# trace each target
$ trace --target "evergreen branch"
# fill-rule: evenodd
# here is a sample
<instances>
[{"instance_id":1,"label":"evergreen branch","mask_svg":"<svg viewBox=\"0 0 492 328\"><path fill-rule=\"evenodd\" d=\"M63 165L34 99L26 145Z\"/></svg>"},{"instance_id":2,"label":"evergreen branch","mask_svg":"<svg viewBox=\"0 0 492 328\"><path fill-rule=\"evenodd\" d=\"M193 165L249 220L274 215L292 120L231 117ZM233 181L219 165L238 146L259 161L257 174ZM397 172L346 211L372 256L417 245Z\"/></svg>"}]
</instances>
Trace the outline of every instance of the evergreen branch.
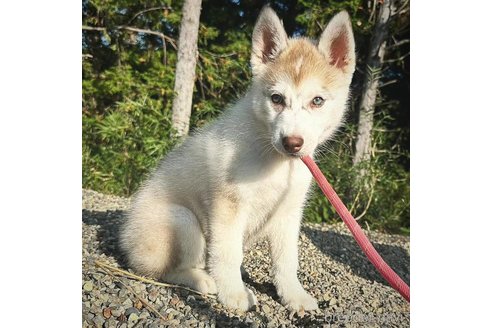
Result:
<instances>
[{"instance_id":1,"label":"evergreen branch","mask_svg":"<svg viewBox=\"0 0 492 328\"><path fill-rule=\"evenodd\" d=\"M410 0L405 0L405 1L397 11L395 14L395 15L399 15L408 11L409 10L409 6Z\"/></svg>"},{"instance_id":2,"label":"evergreen branch","mask_svg":"<svg viewBox=\"0 0 492 328\"><path fill-rule=\"evenodd\" d=\"M176 40L166 35L161 32L159 32L147 29L142 29L130 26L125 25L121 25L115 27L116 30L120 30L122 29L134 32L154 35L158 36L162 39L168 42L177 50ZM105 27L96 27L84 25L83 24L82 29L85 30L107 32L108 29Z\"/></svg>"},{"instance_id":3,"label":"evergreen branch","mask_svg":"<svg viewBox=\"0 0 492 328\"><path fill-rule=\"evenodd\" d=\"M372 3L372 7L370 11L370 15L368 19L368 22L373 23L374 23L375 16L376 10L377 0L373 0Z\"/></svg>"},{"instance_id":4,"label":"evergreen branch","mask_svg":"<svg viewBox=\"0 0 492 328\"><path fill-rule=\"evenodd\" d=\"M392 80L391 80L387 82L380 84L379 83L379 88L383 88L384 87L398 82L398 80L396 79Z\"/></svg>"},{"instance_id":5,"label":"evergreen branch","mask_svg":"<svg viewBox=\"0 0 492 328\"><path fill-rule=\"evenodd\" d=\"M122 29L134 32L147 34L159 36L162 40L169 42L173 47L176 51L177 49L176 41L172 38L160 32L155 31L146 29L142 29L130 26L124 25L120 26L115 27L118 29Z\"/></svg>"},{"instance_id":6,"label":"evergreen branch","mask_svg":"<svg viewBox=\"0 0 492 328\"><path fill-rule=\"evenodd\" d=\"M404 44L410 43L410 39L406 39L402 40L386 47L387 50L391 50L390 49L398 47Z\"/></svg>"},{"instance_id":7,"label":"evergreen branch","mask_svg":"<svg viewBox=\"0 0 492 328\"><path fill-rule=\"evenodd\" d=\"M383 63L389 63L398 62L404 59L410 55L410 52L406 54L397 58L393 59L384 60Z\"/></svg>"},{"instance_id":8,"label":"evergreen branch","mask_svg":"<svg viewBox=\"0 0 492 328\"><path fill-rule=\"evenodd\" d=\"M360 220L367 212L371 204L373 198L375 186L375 183L377 176L376 174L374 177L372 186L371 186L369 198L364 209L362 213L355 218L356 221Z\"/></svg>"},{"instance_id":9,"label":"evergreen branch","mask_svg":"<svg viewBox=\"0 0 492 328\"><path fill-rule=\"evenodd\" d=\"M173 48L177 51L178 50L177 45L175 39L168 36L161 32L151 30L147 29L142 29L130 26L124 25L114 27L117 30L126 30L132 32L148 34L153 35L160 37L162 41L163 53L163 64L166 65L167 63L167 49L166 42L169 42ZM83 25L82 28L83 30L96 31L100 31L107 34L107 28L103 27L95 27Z\"/></svg>"},{"instance_id":10,"label":"evergreen branch","mask_svg":"<svg viewBox=\"0 0 492 328\"><path fill-rule=\"evenodd\" d=\"M367 64L366 69L368 78L368 82L371 83L380 78L382 70L381 67L375 67L368 65Z\"/></svg>"},{"instance_id":11,"label":"evergreen branch","mask_svg":"<svg viewBox=\"0 0 492 328\"><path fill-rule=\"evenodd\" d=\"M203 52L204 52L211 56L218 58L225 58L235 56L238 54L235 52L230 53L226 54L217 54L207 50L203 50Z\"/></svg>"},{"instance_id":12,"label":"evergreen branch","mask_svg":"<svg viewBox=\"0 0 492 328\"><path fill-rule=\"evenodd\" d=\"M145 13L152 12L150 11L165 10L173 10L172 7L168 6L161 6L159 7L154 7L146 9L143 10L137 13L130 19L126 25L128 25L132 23L137 17Z\"/></svg>"},{"instance_id":13,"label":"evergreen branch","mask_svg":"<svg viewBox=\"0 0 492 328\"><path fill-rule=\"evenodd\" d=\"M106 30L106 28L104 27L95 27L83 25L82 28L83 30L87 30L100 31L105 32Z\"/></svg>"}]
</instances>

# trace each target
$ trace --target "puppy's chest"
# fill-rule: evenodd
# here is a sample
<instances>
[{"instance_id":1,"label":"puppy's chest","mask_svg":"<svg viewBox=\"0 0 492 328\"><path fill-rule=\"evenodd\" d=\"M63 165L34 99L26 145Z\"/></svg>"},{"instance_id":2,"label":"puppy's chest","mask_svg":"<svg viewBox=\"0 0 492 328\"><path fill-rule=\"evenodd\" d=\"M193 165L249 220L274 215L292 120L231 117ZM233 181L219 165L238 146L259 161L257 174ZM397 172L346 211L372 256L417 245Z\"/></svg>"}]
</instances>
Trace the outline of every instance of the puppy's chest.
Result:
<instances>
[{"instance_id":1,"label":"puppy's chest","mask_svg":"<svg viewBox=\"0 0 492 328\"><path fill-rule=\"evenodd\" d=\"M247 214L249 218L249 222L254 225L256 221L261 222L267 218L280 206L287 204L300 204L304 198L310 182L310 176L301 168L295 165L299 163L291 163L293 164L281 166L260 175L258 179L241 184L238 186L240 206Z\"/></svg>"}]
</instances>

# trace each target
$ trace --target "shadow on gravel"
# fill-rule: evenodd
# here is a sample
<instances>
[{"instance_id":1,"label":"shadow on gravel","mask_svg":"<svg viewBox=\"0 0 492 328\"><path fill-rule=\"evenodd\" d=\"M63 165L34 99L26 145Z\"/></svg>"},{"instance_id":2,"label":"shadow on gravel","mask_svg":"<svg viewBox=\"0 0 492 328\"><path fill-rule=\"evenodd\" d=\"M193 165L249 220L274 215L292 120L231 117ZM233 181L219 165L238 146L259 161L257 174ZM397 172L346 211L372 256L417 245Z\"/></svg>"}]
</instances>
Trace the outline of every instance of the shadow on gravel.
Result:
<instances>
[{"instance_id":1,"label":"shadow on gravel","mask_svg":"<svg viewBox=\"0 0 492 328\"><path fill-rule=\"evenodd\" d=\"M99 250L103 253L114 258L120 266L125 267L125 260L118 246L118 237L120 228L124 220L124 211L120 210L98 211L93 211L82 209L82 219L85 224L92 225L96 225L100 226L97 231L97 239L99 243Z\"/></svg>"},{"instance_id":2,"label":"shadow on gravel","mask_svg":"<svg viewBox=\"0 0 492 328\"><path fill-rule=\"evenodd\" d=\"M258 294L259 293L264 294L269 296L274 300L279 303L281 303L280 298L277 293L276 290L275 286L270 282L264 282L260 283L251 279L250 275L249 274L246 276L243 275L243 281L248 285L254 288Z\"/></svg>"},{"instance_id":3,"label":"shadow on gravel","mask_svg":"<svg viewBox=\"0 0 492 328\"><path fill-rule=\"evenodd\" d=\"M216 327L233 327L246 328L252 325L244 321L244 318L241 318L241 314L232 312L229 313L222 309L213 308L212 304L216 302L215 300L208 300L200 296L181 289L172 290L182 301L193 309L195 317L197 317L201 322L210 324L210 322L215 321ZM253 315L257 320L262 322L265 327L268 322L268 318L259 311L253 311ZM193 296L192 300L189 296Z\"/></svg>"},{"instance_id":4,"label":"shadow on gravel","mask_svg":"<svg viewBox=\"0 0 492 328\"><path fill-rule=\"evenodd\" d=\"M320 231L307 227L302 227L302 231L323 253L336 261L347 265L351 268L353 273L365 279L389 285L369 261L352 236L340 234L332 231ZM371 241L375 248L390 267L408 284L410 283L410 258L406 250L400 247L381 244Z\"/></svg>"},{"instance_id":5,"label":"shadow on gravel","mask_svg":"<svg viewBox=\"0 0 492 328\"><path fill-rule=\"evenodd\" d=\"M121 267L126 269L126 263L118 244L118 237L120 228L124 220L124 211L120 210L111 211L94 211L82 209L82 220L85 224L98 226L96 238L99 244L96 251L104 254L113 257ZM202 301L205 299L200 296L182 289L172 289L173 293L181 300L192 308L198 317L207 322L212 319L218 327L249 327L250 324L242 322L242 319L237 315L219 309L215 309L211 304L215 301L210 300ZM258 284L247 276L245 281L258 290L278 299L273 284ZM261 312L257 311L254 315L262 322L266 325L268 320ZM187 299L192 295L195 299Z\"/></svg>"}]
</instances>

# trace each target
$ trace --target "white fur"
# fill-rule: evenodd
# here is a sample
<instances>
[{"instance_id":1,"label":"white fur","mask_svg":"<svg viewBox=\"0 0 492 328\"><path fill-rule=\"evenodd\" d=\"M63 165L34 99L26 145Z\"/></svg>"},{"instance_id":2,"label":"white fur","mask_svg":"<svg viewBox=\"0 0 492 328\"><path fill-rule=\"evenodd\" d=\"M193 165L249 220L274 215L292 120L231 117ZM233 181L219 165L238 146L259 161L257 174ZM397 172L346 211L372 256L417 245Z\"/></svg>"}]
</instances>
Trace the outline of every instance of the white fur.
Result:
<instances>
[{"instance_id":1,"label":"white fur","mask_svg":"<svg viewBox=\"0 0 492 328\"><path fill-rule=\"evenodd\" d=\"M304 58L301 56L297 61L295 68L297 74L299 74L301 70L301 68Z\"/></svg>"},{"instance_id":2,"label":"white fur","mask_svg":"<svg viewBox=\"0 0 492 328\"><path fill-rule=\"evenodd\" d=\"M220 301L230 307L247 310L257 303L255 296L243 283L240 270L244 248L261 238L266 238L270 245L274 283L283 304L294 309L317 309L317 302L303 288L297 278L298 262L297 244L303 207L312 177L298 156L312 155L319 144L328 139L341 123L348 95L348 82L329 91L317 78L308 78L297 85L284 74L280 74L272 85L267 85L263 77L269 65L291 41L284 39L285 32L278 18L271 9L267 7L260 16L255 31L262 31L266 26L273 30L273 42L280 45L268 61L262 61L254 52L261 52L263 39L253 38L253 52L252 61L254 76L252 85L244 97L215 122L193 136L186 139L182 145L169 154L135 196L120 238L122 248L126 255L130 266L141 273L173 283L185 284L204 293L217 293ZM282 137L294 135L304 138L302 149L295 156L287 154L282 145ZM276 92L285 96L285 106L280 111L271 103L271 94ZM315 96L321 96L326 100L323 106L313 111L309 106ZM299 59L294 70L300 71L306 60Z\"/></svg>"},{"instance_id":3,"label":"white fur","mask_svg":"<svg viewBox=\"0 0 492 328\"><path fill-rule=\"evenodd\" d=\"M252 42L253 43L251 61L254 76L261 73L264 66L263 64L267 61L273 61L278 54L287 46L288 41L288 37L279 18L270 7L265 7L262 11L255 26L253 33ZM270 41L268 45L264 43L267 38ZM272 37L265 37L265 33Z\"/></svg>"}]
</instances>

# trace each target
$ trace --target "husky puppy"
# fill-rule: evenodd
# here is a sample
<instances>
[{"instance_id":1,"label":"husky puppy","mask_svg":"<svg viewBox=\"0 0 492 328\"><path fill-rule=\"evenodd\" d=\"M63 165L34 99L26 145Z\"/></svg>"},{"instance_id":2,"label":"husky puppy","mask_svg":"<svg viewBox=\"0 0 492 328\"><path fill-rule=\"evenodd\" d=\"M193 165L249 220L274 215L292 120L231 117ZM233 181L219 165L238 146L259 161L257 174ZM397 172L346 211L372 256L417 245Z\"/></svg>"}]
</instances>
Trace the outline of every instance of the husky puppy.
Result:
<instances>
[{"instance_id":1,"label":"husky puppy","mask_svg":"<svg viewBox=\"0 0 492 328\"><path fill-rule=\"evenodd\" d=\"M303 209L311 180L311 174L299 158L305 155L313 156L316 148L330 137L342 122L349 94L349 87L355 67L355 46L349 15L344 11L333 17L317 42L304 38L289 38L275 12L269 7L265 7L259 17L253 31L251 63L253 74L252 83L245 96L223 114L218 120L186 139L181 146L170 152L136 194L121 232L120 243L130 267L141 274L160 279L167 282L186 285L203 293L217 293L218 300L229 307L247 311L257 303L255 296L244 284L241 277L241 267L244 249L262 237L268 240L271 254L273 282L282 303L293 310L312 310L317 308L317 301L304 290L297 277L298 263L298 238Z\"/></svg>"}]
</instances>

